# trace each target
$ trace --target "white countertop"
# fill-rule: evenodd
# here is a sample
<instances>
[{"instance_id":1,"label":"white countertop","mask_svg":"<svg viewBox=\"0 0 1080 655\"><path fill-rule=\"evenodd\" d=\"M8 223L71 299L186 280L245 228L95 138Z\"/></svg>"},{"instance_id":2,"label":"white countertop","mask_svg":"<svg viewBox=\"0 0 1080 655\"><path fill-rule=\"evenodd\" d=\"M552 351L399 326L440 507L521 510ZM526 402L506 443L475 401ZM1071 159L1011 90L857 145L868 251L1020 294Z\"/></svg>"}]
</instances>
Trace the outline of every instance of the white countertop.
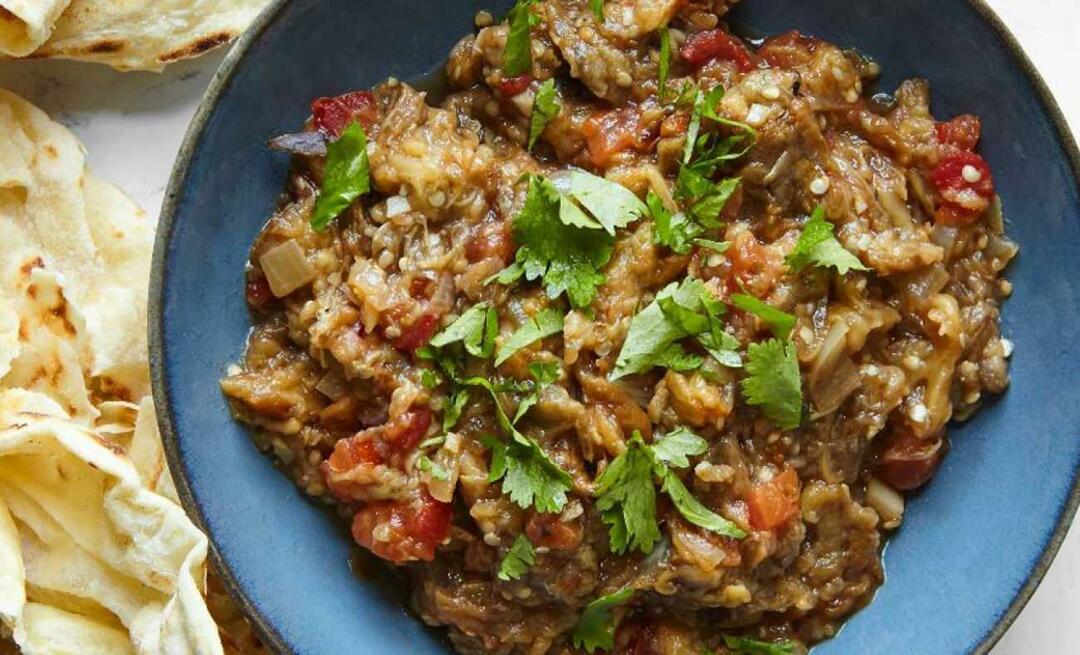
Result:
<instances>
[{"instance_id":1,"label":"white countertop","mask_svg":"<svg viewBox=\"0 0 1080 655\"><path fill-rule=\"evenodd\" d=\"M90 165L98 175L119 185L149 212L159 209L174 159L188 123L223 53L219 52L201 59L172 66L164 74L132 73L121 74L100 66L63 62L0 62L0 85L21 94L70 127L82 139L89 153ZM1071 0L988 0L1017 36L1056 95L1076 134L1080 134L1080 92L1074 67L1080 56L1080 1ZM1023 613L994 650L994 655L1024 655L1035 653L1080 652L1080 580L1080 529L1073 527L1049 573Z\"/></svg>"}]
</instances>

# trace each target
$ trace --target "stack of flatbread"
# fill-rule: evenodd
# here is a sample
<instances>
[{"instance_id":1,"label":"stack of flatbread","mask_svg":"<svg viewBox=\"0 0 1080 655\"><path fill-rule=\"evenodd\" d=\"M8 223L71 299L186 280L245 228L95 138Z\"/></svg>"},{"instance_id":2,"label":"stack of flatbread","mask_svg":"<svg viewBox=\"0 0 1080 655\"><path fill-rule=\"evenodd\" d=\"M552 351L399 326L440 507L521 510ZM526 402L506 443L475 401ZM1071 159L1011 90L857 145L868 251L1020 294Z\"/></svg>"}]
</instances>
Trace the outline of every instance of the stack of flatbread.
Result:
<instances>
[{"instance_id":1,"label":"stack of flatbread","mask_svg":"<svg viewBox=\"0 0 1080 655\"><path fill-rule=\"evenodd\" d=\"M208 541L179 506L163 456L149 393L146 333L146 305L154 221L112 185L86 172L82 147L72 134L21 98L0 89L0 634L13 639L24 654L207 654L250 651L246 644L227 648L233 638L218 629L206 600Z\"/></svg>"},{"instance_id":2,"label":"stack of flatbread","mask_svg":"<svg viewBox=\"0 0 1080 655\"><path fill-rule=\"evenodd\" d=\"M104 63L122 70L160 70L168 63L195 56L229 41L240 34L269 0L0 0L0 53L9 57L62 58Z\"/></svg>"}]
</instances>

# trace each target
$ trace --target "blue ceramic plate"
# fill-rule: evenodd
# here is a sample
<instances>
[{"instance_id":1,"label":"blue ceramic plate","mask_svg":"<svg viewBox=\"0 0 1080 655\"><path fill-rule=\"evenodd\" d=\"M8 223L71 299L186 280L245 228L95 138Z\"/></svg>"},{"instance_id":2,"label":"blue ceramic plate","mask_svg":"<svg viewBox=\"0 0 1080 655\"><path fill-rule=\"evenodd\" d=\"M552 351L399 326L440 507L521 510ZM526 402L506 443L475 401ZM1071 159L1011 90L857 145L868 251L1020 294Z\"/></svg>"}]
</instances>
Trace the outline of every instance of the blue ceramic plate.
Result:
<instances>
[{"instance_id":1,"label":"blue ceramic plate","mask_svg":"<svg viewBox=\"0 0 1080 655\"><path fill-rule=\"evenodd\" d=\"M470 29L477 9L506 10L509 0L295 0L275 2L226 59L191 127L173 174L157 240L152 295L152 362L158 413L177 485L187 507L213 538L213 559L268 641L280 650L313 655L348 653L443 653L448 647L407 613L384 587L359 581L350 573L350 541L339 523L309 502L256 450L244 428L233 420L217 384L228 364L238 360L250 323L243 292L243 271L249 247L283 188L288 160L264 147L267 138L294 129L306 119L310 98L371 86L390 75L413 81L439 70L452 45ZM883 64L885 90L910 76L930 79L938 117L973 111L984 120L983 152L993 168L1012 236L1021 243L1021 254L1009 272L1016 294L1005 306L1004 331L1015 343L1011 390L952 434L953 448L930 486L910 503L905 523L886 551L887 581L869 608L855 616L837 638L820 646L816 653L937 654L984 652L1000 637L1033 591L1058 547L1080 498L1076 475L1080 449L1080 406L1074 386L1080 378L1080 288L1075 270L1080 243L1080 156L1041 80L1003 27L984 5L966 0L814 0L749 0L733 14L733 23L753 33L774 33L793 28L859 49Z\"/></svg>"}]
</instances>

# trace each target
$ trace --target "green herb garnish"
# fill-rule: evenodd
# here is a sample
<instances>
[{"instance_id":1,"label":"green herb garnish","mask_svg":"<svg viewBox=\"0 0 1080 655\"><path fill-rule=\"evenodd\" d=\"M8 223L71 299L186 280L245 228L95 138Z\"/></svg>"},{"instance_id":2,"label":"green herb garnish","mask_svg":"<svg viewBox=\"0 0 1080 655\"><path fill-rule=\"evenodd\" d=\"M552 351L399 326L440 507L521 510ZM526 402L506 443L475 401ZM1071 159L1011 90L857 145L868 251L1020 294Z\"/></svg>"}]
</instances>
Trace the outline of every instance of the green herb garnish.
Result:
<instances>
[{"instance_id":1,"label":"green herb garnish","mask_svg":"<svg viewBox=\"0 0 1080 655\"><path fill-rule=\"evenodd\" d=\"M370 191L371 186L367 146L367 135L359 122L352 122L342 133L340 138L327 144L327 156L323 181L319 195L316 201L310 224L315 231L322 231L332 221L345 210L360 196Z\"/></svg>"},{"instance_id":2,"label":"green herb garnish","mask_svg":"<svg viewBox=\"0 0 1080 655\"><path fill-rule=\"evenodd\" d=\"M519 350L535 342L563 331L564 319L562 313L555 309L545 309L521 325L497 350L495 362L497 366L503 363Z\"/></svg>"},{"instance_id":3,"label":"green herb garnish","mask_svg":"<svg viewBox=\"0 0 1080 655\"><path fill-rule=\"evenodd\" d=\"M535 550L528 538L523 535L519 535L500 563L498 573L498 578L504 581L517 580L521 578L535 562Z\"/></svg>"},{"instance_id":4,"label":"green herb garnish","mask_svg":"<svg viewBox=\"0 0 1080 655\"><path fill-rule=\"evenodd\" d=\"M770 327L776 336L782 339L787 339L795 325L796 321L795 316L782 311L752 296L744 294L733 294L730 298L731 304L740 309L758 317Z\"/></svg>"},{"instance_id":5,"label":"green herb garnish","mask_svg":"<svg viewBox=\"0 0 1080 655\"><path fill-rule=\"evenodd\" d=\"M490 357L494 349L494 343L498 330L498 317L495 309L489 303L483 302L472 307L465 312L449 326L434 336L428 344L435 348L441 348L456 342L461 342L464 346L466 351L474 356L484 358Z\"/></svg>"},{"instance_id":6,"label":"green herb garnish","mask_svg":"<svg viewBox=\"0 0 1080 655\"><path fill-rule=\"evenodd\" d=\"M502 73L507 77L515 77L532 71L531 30L537 19L530 9L535 0L518 0L507 16L509 24L509 31L503 57Z\"/></svg>"},{"instance_id":7,"label":"green herb garnish","mask_svg":"<svg viewBox=\"0 0 1080 655\"><path fill-rule=\"evenodd\" d=\"M627 450L614 459L597 479L597 506L603 522L609 526L609 540L612 551L619 554L635 550L649 554L661 536L656 517L656 495L654 479L660 480L662 491L667 494L680 514L691 523L715 532L736 538L743 538L747 534L732 522L715 513L697 501L672 469L689 466L689 457L704 453L708 445L702 438L682 427L651 445L645 444L639 433L635 433L627 444Z\"/></svg>"},{"instance_id":8,"label":"green herb garnish","mask_svg":"<svg viewBox=\"0 0 1080 655\"><path fill-rule=\"evenodd\" d=\"M814 209L809 220L805 225L793 251L786 257L786 262L793 272L797 273L812 264L822 268L830 267L835 268L842 276L851 270L870 271L856 256L841 245L834 235L834 225L826 219L824 208L819 206Z\"/></svg>"},{"instance_id":9,"label":"green herb garnish","mask_svg":"<svg viewBox=\"0 0 1080 655\"><path fill-rule=\"evenodd\" d=\"M747 403L759 407L764 415L782 429L789 430L799 427L802 418L803 402L800 372L794 342L777 339L771 339L765 342L752 344L748 347L745 368L748 376L742 380L742 390Z\"/></svg>"},{"instance_id":10,"label":"green herb garnish","mask_svg":"<svg viewBox=\"0 0 1080 655\"><path fill-rule=\"evenodd\" d=\"M533 104L527 145L527 149L531 150L549 122L555 118L561 110L561 105L555 85L554 79L548 79L540 87L536 93Z\"/></svg>"},{"instance_id":11,"label":"green herb garnish","mask_svg":"<svg viewBox=\"0 0 1080 655\"><path fill-rule=\"evenodd\" d=\"M658 73L658 97L662 103L667 94L667 82L670 70L671 56L671 51L670 30L666 25L658 29L660 46L659 50Z\"/></svg>"},{"instance_id":12,"label":"green herb garnish","mask_svg":"<svg viewBox=\"0 0 1080 655\"><path fill-rule=\"evenodd\" d=\"M589 0L590 7L592 10L597 20L602 23L605 21L604 10L604 0Z\"/></svg>"},{"instance_id":13,"label":"green herb garnish","mask_svg":"<svg viewBox=\"0 0 1080 655\"><path fill-rule=\"evenodd\" d=\"M775 642L765 642L743 637L724 636L724 642L728 649L732 650L731 655L793 655L795 651L794 641L786 640Z\"/></svg>"},{"instance_id":14,"label":"green herb garnish","mask_svg":"<svg viewBox=\"0 0 1080 655\"><path fill-rule=\"evenodd\" d=\"M582 648L591 653L598 649L603 650L611 650L614 645L614 635L616 627L611 609L626 602L633 596L635 590L631 588L625 588L619 591L603 596L594 600L587 605L579 619L572 636L572 640L575 648Z\"/></svg>"}]
</instances>

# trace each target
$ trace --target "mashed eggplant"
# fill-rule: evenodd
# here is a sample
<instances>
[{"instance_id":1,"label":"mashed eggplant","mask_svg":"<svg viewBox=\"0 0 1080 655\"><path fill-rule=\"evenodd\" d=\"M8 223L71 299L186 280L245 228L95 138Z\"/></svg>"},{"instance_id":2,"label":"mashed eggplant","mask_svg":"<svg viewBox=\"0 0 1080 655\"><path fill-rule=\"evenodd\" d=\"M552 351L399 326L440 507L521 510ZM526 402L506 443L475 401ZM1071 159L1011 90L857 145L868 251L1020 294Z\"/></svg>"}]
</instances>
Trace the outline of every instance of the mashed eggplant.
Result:
<instances>
[{"instance_id":1,"label":"mashed eggplant","mask_svg":"<svg viewBox=\"0 0 1080 655\"><path fill-rule=\"evenodd\" d=\"M893 95L869 97L878 66L854 52L793 31L750 45L725 29L723 0L522 0L506 20L461 39L446 70L454 91L439 107L401 81L316 102L306 132L276 141L297 154L287 194L253 245L246 292L257 319L244 362L221 383L236 412L305 492L331 505L350 523L356 543L409 572L416 611L431 625L444 625L462 653L692 653L797 652L830 635L882 584L881 546L903 517L903 494L929 481L947 449L947 424L970 416L985 396L1005 390L1011 344L999 334L999 306L1011 289L1001 273L1018 249L1005 235L991 171L977 151L980 120L967 114L941 123L930 114L927 82L905 81Z\"/></svg>"}]
</instances>

